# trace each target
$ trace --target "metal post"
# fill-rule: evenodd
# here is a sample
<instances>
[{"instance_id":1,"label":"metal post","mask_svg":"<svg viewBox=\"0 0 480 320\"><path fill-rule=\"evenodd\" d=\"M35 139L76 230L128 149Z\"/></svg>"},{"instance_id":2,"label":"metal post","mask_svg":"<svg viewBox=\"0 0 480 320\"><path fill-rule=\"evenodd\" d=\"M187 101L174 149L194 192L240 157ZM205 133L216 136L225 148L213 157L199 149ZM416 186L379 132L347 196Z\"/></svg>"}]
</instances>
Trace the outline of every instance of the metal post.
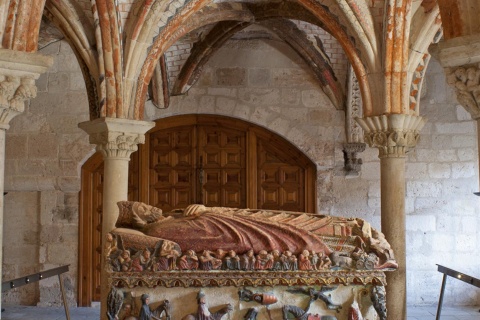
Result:
<instances>
[{"instance_id":1,"label":"metal post","mask_svg":"<svg viewBox=\"0 0 480 320\"><path fill-rule=\"evenodd\" d=\"M446 284L447 276L446 272L443 276L442 284L440 294L439 301L437 309L436 320L439 320L440 318L442 306L443 301L443 297Z\"/></svg>"},{"instance_id":2,"label":"metal post","mask_svg":"<svg viewBox=\"0 0 480 320\"><path fill-rule=\"evenodd\" d=\"M65 292L62 278L62 274L60 274L58 275L59 279L60 287L63 301L66 317L67 320L70 320L70 316L67 302L65 294Z\"/></svg>"}]
</instances>

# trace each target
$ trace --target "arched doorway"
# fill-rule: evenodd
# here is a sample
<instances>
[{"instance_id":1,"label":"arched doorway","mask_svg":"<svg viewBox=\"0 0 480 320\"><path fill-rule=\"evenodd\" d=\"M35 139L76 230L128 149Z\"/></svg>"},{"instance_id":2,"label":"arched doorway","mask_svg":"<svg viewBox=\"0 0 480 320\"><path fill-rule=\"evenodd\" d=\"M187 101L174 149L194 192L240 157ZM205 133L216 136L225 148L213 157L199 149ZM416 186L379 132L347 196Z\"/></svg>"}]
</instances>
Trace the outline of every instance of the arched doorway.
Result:
<instances>
[{"instance_id":1,"label":"arched doorway","mask_svg":"<svg viewBox=\"0 0 480 320\"><path fill-rule=\"evenodd\" d=\"M311 212L316 212L316 165L299 150L285 139L262 127L238 119L212 115L184 115L157 120L155 127L146 134L146 141L131 157L129 168L129 200L139 200L161 208L165 211L185 207L192 203L201 203L207 206L217 206ZM99 279L101 231L103 161L100 154L94 154L82 168L82 182L80 211L79 250L79 305L86 306L100 298Z\"/></svg>"}]
</instances>

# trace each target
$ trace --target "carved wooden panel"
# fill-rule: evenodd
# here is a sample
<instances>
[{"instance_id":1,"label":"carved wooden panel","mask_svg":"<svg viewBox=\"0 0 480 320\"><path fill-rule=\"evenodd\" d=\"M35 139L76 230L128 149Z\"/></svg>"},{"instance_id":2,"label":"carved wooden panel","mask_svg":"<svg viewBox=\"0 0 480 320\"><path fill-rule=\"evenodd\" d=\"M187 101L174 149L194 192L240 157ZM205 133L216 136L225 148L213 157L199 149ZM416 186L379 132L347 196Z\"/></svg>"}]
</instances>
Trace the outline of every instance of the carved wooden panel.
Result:
<instances>
[{"instance_id":1,"label":"carved wooden panel","mask_svg":"<svg viewBox=\"0 0 480 320\"><path fill-rule=\"evenodd\" d=\"M194 139L195 131L190 127L185 128L179 128L167 129L154 132L150 135L149 190L150 203L167 211L177 208L183 208L195 202L195 188L191 188L195 182L195 167L196 161L194 151L195 146Z\"/></svg>"},{"instance_id":2,"label":"carved wooden panel","mask_svg":"<svg viewBox=\"0 0 480 320\"><path fill-rule=\"evenodd\" d=\"M200 185L198 189L200 202L208 206L241 207L246 207L246 202L245 168L246 160L245 151L246 137L246 133L242 131L218 127L204 126L199 126L199 181Z\"/></svg>"},{"instance_id":3,"label":"carved wooden panel","mask_svg":"<svg viewBox=\"0 0 480 320\"><path fill-rule=\"evenodd\" d=\"M265 209L282 210L302 212L306 211L305 200L305 170L297 160L289 154L284 151L278 141L258 139L258 150L257 154L258 160L258 207Z\"/></svg>"}]
</instances>

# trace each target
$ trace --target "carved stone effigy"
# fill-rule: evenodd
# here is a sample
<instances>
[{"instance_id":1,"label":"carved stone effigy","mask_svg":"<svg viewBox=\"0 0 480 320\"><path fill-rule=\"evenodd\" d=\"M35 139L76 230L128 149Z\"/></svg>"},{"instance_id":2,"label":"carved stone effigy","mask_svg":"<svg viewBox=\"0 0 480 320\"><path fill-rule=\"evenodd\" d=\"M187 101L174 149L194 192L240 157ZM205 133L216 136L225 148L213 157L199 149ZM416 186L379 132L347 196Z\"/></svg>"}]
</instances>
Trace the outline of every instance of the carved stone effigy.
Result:
<instances>
[{"instance_id":1,"label":"carved stone effigy","mask_svg":"<svg viewBox=\"0 0 480 320\"><path fill-rule=\"evenodd\" d=\"M323 295L326 289L344 293L338 296L349 295L336 287L382 287L386 284L384 271L396 270L397 266L392 250L382 233L372 228L368 222L357 218L347 218L292 212L255 209L209 208L202 205L192 205L183 210L164 213L159 209L143 203L123 201L119 203L120 212L115 228L107 236L105 250L109 272L109 282L113 288L122 288L140 294L140 289L149 293L155 292L156 288L170 288L172 295L176 288L191 288L189 292L199 287L220 287L226 292L236 287L256 287L271 288L282 295L303 292L311 298L310 304L317 300L324 301L328 305L316 304L318 310L341 312L342 304ZM239 297L239 301L255 301L265 306L278 302L272 296L261 292L255 295L250 291L250 299ZM249 308L233 308L232 312L241 312L243 317ZM300 309L280 307L281 301L276 311L295 310ZM380 303L372 296L368 304ZM259 311L251 310L248 317L252 317ZM171 299L164 295L160 299ZM298 286L308 286L308 290Z\"/></svg>"}]
</instances>

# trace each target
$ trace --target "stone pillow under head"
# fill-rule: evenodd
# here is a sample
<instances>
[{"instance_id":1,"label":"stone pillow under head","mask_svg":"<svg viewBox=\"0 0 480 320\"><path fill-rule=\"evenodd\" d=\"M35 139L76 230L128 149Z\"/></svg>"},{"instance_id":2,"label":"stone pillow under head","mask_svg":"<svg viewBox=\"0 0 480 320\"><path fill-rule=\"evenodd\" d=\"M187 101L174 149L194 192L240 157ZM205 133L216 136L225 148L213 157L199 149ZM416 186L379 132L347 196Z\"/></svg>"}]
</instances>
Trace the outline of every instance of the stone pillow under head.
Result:
<instances>
[{"instance_id":1,"label":"stone pillow under head","mask_svg":"<svg viewBox=\"0 0 480 320\"><path fill-rule=\"evenodd\" d=\"M121 201L117 203L119 210L119 215L116 222L115 227L120 228L141 229L148 224L156 222L163 219L162 210L158 208L151 206L141 202L129 201Z\"/></svg>"}]
</instances>

